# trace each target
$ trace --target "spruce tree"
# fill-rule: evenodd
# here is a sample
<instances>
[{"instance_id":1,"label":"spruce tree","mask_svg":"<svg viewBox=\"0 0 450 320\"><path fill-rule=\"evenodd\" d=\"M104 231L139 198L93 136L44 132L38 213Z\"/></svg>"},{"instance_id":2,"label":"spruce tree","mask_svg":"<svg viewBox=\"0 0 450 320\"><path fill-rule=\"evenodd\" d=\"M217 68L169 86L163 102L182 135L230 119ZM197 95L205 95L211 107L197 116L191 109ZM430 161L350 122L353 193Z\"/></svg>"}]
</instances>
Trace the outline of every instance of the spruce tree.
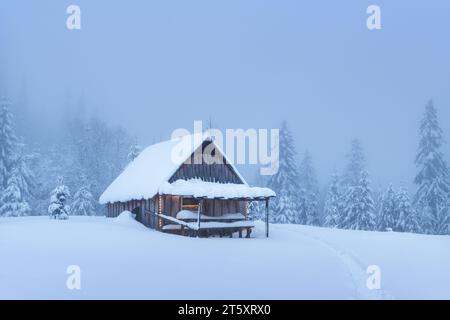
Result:
<instances>
[{"instance_id":1,"label":"spruce tree","mask_svg":"<svg viewBox=\"0 0 450 320\"><path fill-rule=\"evenodd\" d=\"M419 171L416 176L414 181L418 188L414 199L414 203L422 215L422 228L425 233L440 234L447 223L448 217L446 214L442 214L450 189L448 174L448 168L441 150L441 148L444 142L442 130L439 125L437 111L432 101L429 101L425 108L424 115L420 125L420 139L418 151L415 161Z\"/></svg>"},{"instance_id":2,"label":"spruce tree","mask_svg":"<svg viewBox=\"0 0 450 320\"><path fill-rule=\"evenodd\" d=\"M249 220L253 221L258 220L259 220L263 221L265 218L265 214L264 209L262 205L262 202L258 201L250 201L248 205L248 212Z\"/></svg>"},{"instance_id":3,"label":"spruce tree","mask_svg":"<svg viewBox=\"0 0 450 320\"><path fill-rule=\"evenodd\" d=\"M444 206L442 206L440 211L439 214L439 220L440 222L438 228L437 233L443 235L450 235L450 196L449 196Z\"/></svg>"},{"instance_id":4,"label":"spruce tree","mask_svg":"<svg viewBox=\"0 0 450 320\"><path fill-rule=\"evenodd\" d=\"M396 231L405 232L418 233L422 232L421 227L420 218L412 205L410 197L407 188L401 187L397 194L396 205L396 209L398 220L395 229Z\"/></svg>"},{"instance_id":5,"label":"spruce tree","mask_svg":"<svg viewBox=\"0 0 450 320\"><path fill-rule=\"evenodd\" d=\"M383 231L391 230L396 231L398 217L397 219L397 196L391 183L382 196L379 214L378 219L378 230Z\"/></svg>"},{"instance_id":6,"label":"spruce tree","mask_svg":"<svg viewBox=\"0 0 450 320\"><path fill-rule=\"evenodd\" d=\"M318 225L320 224L320 220L318 206L318 187L316 174L312 164L312 158L309 152L306 151L302 160L299 167L299 188L300 186L299 195L299 212L298 219L297 223L303 224Z\"/></svg>"},{"instance_id":7,"label":"spruce tree","mask_svg":"<svg viewBox=\"0 0 450 320\"><path fill-rule=\"evenodd\" d=\"M342 177L342 187L343 191L341 196L343 208L341 212L341 217L339 220L339 227L351 229L368 228L375 229L375 220L374 222L374 226L372 226L372 219L376 220L374 203L369 185L368 176L366 169L366 161L362 145L359 139L354 139L351 144L351 150L347 156L348 160L348 163ZM368 197L367 199L362 199L364 194ZM368 203L360 203L364 200ZM365 215L360 217L359 214Z\"/></svg>"},{"instance_id":8,"label":"spruce tree","mask_svg":"<svg viewBox=\"0 0 450 320\"><path fill-rule=\"evenodd\" d=\"M20 188L20 181L17 168L13 168L7 183L7 188L2 192L0 202L1 203L0 210L0 216L6 217L10 217L25 216L30 214L31 209L29 205L23 196L22 190Z\"/></svg>"},{"instance_id":9,"label":"spruce tree","mask_svg":"<svg viewBox=\"0 0 450 320\"><path fill-rule=\"evenodd\" d=\"M260 220L264 221L265 219L265 201L253 201L249 203L249 205L248 210L250 219L253 221L256 220ZM255 173L253 180L253 184L256 186L263 187L267 185L267 181L266 176L261 175L259 168L258 168Z\"/></svg>"},{"instance_id":10,"label":"spruce tree","mask_svg":"<svg viewBox=\"0 0 450 320\"><path fill-rule=\"evenodd\" d=\"M332 176L328 194L326 199L324 213L325 217L324 226L332 228L336 228L339 224L341 216L342 210L342 206L340 190L339 185L339 177L337 171L335 171Z\"/></svg>"},{"instance_id":11,"label":"spruce tree","mask_svg":"<svg viewBox=\"0 0 450 320\"><path fill-rule=\"evenodd\" d=\"M277 146L279 149L279 158L278 162L279 166L279 170L276 174L271 176L268 182L268 187L275 191L277 195L270 203L272 222L279 223L294 223L298 220L297 216L298 214L297 193L299 189L299 176L296 164L296 155L294 143L290 130L288 129L286 121L283 121L280 131L279 143Z\"/></svg>"},{"instance_id":12,"label":"spruce tree","mask_svg":"<svg viewBox=\"0 0 450 320\"><path fill-rule=\"evenodd\" d=\"M360 179L358 184L349 188L345 197L344 212L344 218L341 223L341 227L356 230L375 230L376 226L376 217L374 211L374 202L372 197L369 178L367 172L363 171L360 176Z\"/></svg>"},{"instance_id":13,"label":"spruce tree","mask_svg":"<svg viewBox=\"0 0 450 320\"><path fill-rule=\"evenodd\" d=\"M379 214L381 210L381 207L384 194L385 191L384 188L380 185L377 186L379 187L373 188L373 192L372 192L375 205L375 212ZM377 217L378 221L380 218L378 215Z\"/></svg>"},{"instance_id":14,"label":"spruce tree","mask_svg":"<svg viewBox=\"0 0 450 320\"><path fill-rule=\"evenodd\" d=\"M25 154L25 144L18 144L17 150L18 150L17 154L13 159L13 164L17 171L17 176L19 183L19 187L25 199L31 200L33 197L34 190L36 187L36 180L35 175L33 171L30 166L31 162L35 161L36 155L32 154Z\"/></svg>"},{"instance_id":15,"label":"spruce tree","mask_svg":"<svg viewBox=\"0 0 450 320\"><path fill-rule=\"evenodd\" d=\"M79 190L75 193L71 207L70 214L73 215L91 216L95 215L95 206L96 202L90 190L86 177L83 176L81 179L81 186Z\"/></svg>"},{"instance_id":16,"label":"spruce tree","mask_svg":"<svg viewBox=\"0 0 450 320\"><path fill-rule=\"evenodd\" d=\"M366 170L366 161L363 148L361 143L359 139L355 138L351 144L351 148L350 152L347 156L348 160L348 164L342 178L343 187L346 188L359 185L361 173Z\"/></svg>"},{"instance_id":17,"label":"spruce tree","mask_svg":"<svg viewBox=\"0 0 450 320\"><path fill-rule=\"evenodd\" d=\"M13 118L12 114L10 110L10 106L9 102L4 99L0 100L0 188L4 190L7 186L10 173L12 169L13 163L13 159L15 155L15 150L17 141L17 137L15 135L13 127Z\"/></svg>"},{"instance_id":18,"label":"spruce tree","mask_svg":"<svg viewBox=\"0 0 450 320\"><path fill-rule=\"evenodd\" d=\"M301 224L304 225L308 224L309 214L309 202L307 190L304 188L299 188L297 196L296 194L297 212L293 223Z\"/></svg>"}]
</instances>

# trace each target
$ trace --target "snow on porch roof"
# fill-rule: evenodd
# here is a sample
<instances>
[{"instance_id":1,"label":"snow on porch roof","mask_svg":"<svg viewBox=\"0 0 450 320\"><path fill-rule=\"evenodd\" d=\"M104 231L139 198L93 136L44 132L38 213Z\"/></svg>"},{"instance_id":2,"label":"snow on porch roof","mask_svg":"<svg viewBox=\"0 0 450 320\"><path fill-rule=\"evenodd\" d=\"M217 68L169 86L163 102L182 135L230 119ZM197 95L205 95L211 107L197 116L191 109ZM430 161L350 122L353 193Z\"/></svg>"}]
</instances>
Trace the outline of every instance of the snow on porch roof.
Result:
<instances>
[{"instance_id":1,"label":"snow on porch roof","mask_svg":"<svg viewBox=\"0 0 450 320\"><path fill-rule=\"evenodd\" d=\"M181 180L181 179L172 183L166 182L161 185L159 189L159 194L186 196L190 196L198 198L205 198L214 199L218 198L229 199L250 199L274 197L275 195L274 191L268 188L255 187L251 187L246 184L218 183L214 182L206 182L199 179Z\"/></svg>"},{"instance_id":2,"label":"snow on porch roof","mask_svg":"<svg viewBox=\"0 0 450 320\"><path fill-rule=\"evenodd\" d=\"M100 197L99 202L103 204L117 202L124 202L132 200L150 199L157 194L161 185L169 180L176 171L191 155L205 141L209 139L208 133L196 133L198 134L189 135L158 143L150 146L143 150L139 156L126 166L123 172L116 178ZM223 154L225 159L232 167L243 183L247 185L244 179L226 157L222 150L216 145L217 149ZM178 150L188 151L181 154L175 152Z\"/></svg>"}]
</instances>

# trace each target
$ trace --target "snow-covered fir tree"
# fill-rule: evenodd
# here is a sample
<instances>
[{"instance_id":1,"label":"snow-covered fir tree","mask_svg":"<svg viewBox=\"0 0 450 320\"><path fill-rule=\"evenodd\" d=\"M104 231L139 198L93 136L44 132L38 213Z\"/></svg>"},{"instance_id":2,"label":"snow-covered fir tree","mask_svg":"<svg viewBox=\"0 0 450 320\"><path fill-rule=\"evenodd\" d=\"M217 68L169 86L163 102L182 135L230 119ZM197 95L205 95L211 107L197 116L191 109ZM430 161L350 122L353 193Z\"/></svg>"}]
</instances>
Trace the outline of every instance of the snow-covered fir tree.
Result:
<instances>
[{"instance_id":1,"label":"snow-covered fir tree","mask_svg":"<svg viewBox=\"0 0 450 320\"><path fill-rule=\"evenodd\" d=\"M379 186L372 188L372 195L374 200L375 206L375 212L379 214L381 210L382 201L383 199L384 193L386 190L381 185L377 185ZM379 220L379 217L376 218Z\"/></svg>"},{"instance_id":2,"label":"snow-covered fir tree","mask_svg":"<svg viewBox=\"0 0 450 320\"><path fill-rule=\"evenodd\" d=\"M278 148L279 146L279 170L275 175L271 176L268 182L268 187L275 191L277 195L270 203L272 222L279 223L295 223L298 219L298 204L299 176L296 163L296 154L294 142L292 135L289 129L288 129L286 121L283 121L281 127Z\"/></svg>"},{"instance_id":3,"label":"snow-covered fir tree","mask_svg":"<svg viewBox=\"0 0 450 320\"><path fill-rule=\"evenodd\" d=\"M35 163L33 168L35 173L36 179L35 197L36 199L34 211L38 214L43 215L47 215L49 203L49 196L54 188L55 178L64 175L62 174L71 175L74 165L72 162L72 155L64 148L64 144L51 144L47 146L41 146L41 148L36 151L36 156L40 160Z\"/></svg>"},{"instance_id":4,"label":"snow-covered fir tree","mask_svg":"<svg viewBox=\"0 0 450 320\"><path fill-rule=\"evenodd\" d=\"M135 161L133 160L138 157L142 150L142 148L139 144L135 143L131 145L130 150L127 157L129 162Z\"/></svg>"},{"instance_id":5,"label":"snow-covered fir tree","mask_svg":"<svg viewBox=\"0 0 450 320\"><path fill-rule=\"evenodd\" d=\"M265 201L253 201L249 203L248 211L250 220L254 221L255 220L265 220ZM266 186L267 184L267 179L265 179L265 176L261 175L260 172L259 168L258 168L255 173L253 181L254 186Z\"/></svg>"},{"instance_id":6,"label":"snow-covered fir tree","mask_svg":"<svg viewBox=\"0 0 450 320\"><path fill-rule=\"evenodd\" d=\"M326 198L324 212L324 226L332 228L336 228L339 224L341 218L342 210L342 202L340 188L339 189L340 184L339 177L336 170L332 175L329 190Z\"/></svg>"},{"instance_id":7,"label":"snow-covered fir tree","mask_svg":"<svg viewBox=\"0 0 450 320\"><path fill-rule=\"evenodd\" d=\"M249 220L253 221L258 220L262 220L262 222L265 218L263 202L261 201L250 201L248 205L248 212Z\"/></svg>"},{"instance_id":8,"label":"snow-covered fir tree","mask_svg":"<svg viewBox=\"0 0 450 320\"><path fill-rule=\"evenodd\" d=\"M448 175L448 168L441 150L441 148L444 142L442 130L439 125L437 111L432 101L429 101L426 106L424 115L420 125L420 139L418 151L415 161L419 171L416 176L414 181L418 188L414 198L414 202L422 216L422 228L425 233L438 234L444 229L449 217L442 213L450 190Z\"/></svg>"},{"instance_id":9,"label":"snow-covered fir tree","mask_svg":"<svg viewBox=\"0 0 450 320\"><path fill-rule=\"evenodd\" d=\"M51 219L68 219L70 210L70 207L66 203L70 197L70 193L69 189L63 182L63 178L59 177L58 180L58 184L56 188L52 191L50 199L50 204L48 208L48 213Z\"/></svg>"},{"instance_id":10,"label":"snow-covered fir tree","mask_svg":"<svg viewBox=\"0 0 450 320\"><path fill-rule=\"evenodd\" d=\"M320 221L318 203L318 186L316 174L312 162L312 158L309 152L306 151L299 167L299 209L298 207L299 213L297 223L302 224L319 225Z\"/></svg>"},{"instance_id":11,"label":"snow-covered fir tree","mask_svg":"<svg viewBox=\"0 0 450 320\"><path fill-rule=\"evenodd\" d=\"M380 208L378 216L378 230L383 231L393 230L394 231L398 231L396 227L398 222L397 211L397 196L391 183L382 196L381 201Z\"/></svg>"},{"instance_id":12,"label":"snow-covered fir tree","mask_svg":"<svg viewBox=\"0 0 450 320\"><path fill-rule=\"evenodd\" d=\"M16 168L12 168L10 176L8 180L6 189L1 193L0 205L0 216L6 217L10 217L25 216L30 214L31 209L27 201L24 199L22 191L20 187L20 180L18 171Z\"/></svg>"},{"instance_id":13,"label":"snow-covered fir tree","mask_svg":"<svg viewBox=\"0 0 450 320\"><path fill-rule=\"evenodd\" d=\"M397 194L396 198L396 214L398 218L397 223L395 229L396 231L418 233L422 232L421 228L420 217L412 205L410 197L408 191L405 187L401 187Z\"/></svg>"},{"instance_id":14,"label":"snow-covered fir tree","mask_svg":"<svg viewBox=\"0 0 450 320\"><path fill-rule=\"evenodd\" d=\"M310 206L308 194L305 188L300 188L297 193L296 197L297 205L297 212L294 218L293 224L294 223L301 224L305 225L308 224L308 218L309 206Z\"/></svg>"},{"instance_id":15,"label":"snow-covered fir tree","mask_svg":"<svg viewBox=\"0 0 450 320\"><path fill-rule=\"evenodd\" d=\"M31 163L35 160L36 154L28 154L25 152L26 146L22 143L17 144L17 152L13 159L13 164L16 169L16 174L18 179L19 187L24 198L28 200L32 200L35 188L36 188L36 180L35 175L31 167Z\"/></svg>"},{"instance_id":16,"label":"snow-covered fir tree","mask_svg":"<svg viewBox=\"0 0 450 320\"><path fill-rule=\"evenodd\" d=\"M360 178L361 172L366 171L366 160L363 148L361 143L359 139L354 139L351 144L351 150L347 156L348 162L347 166L342 177L342 183L344 188L355 186L360 182Z\"/></svg>"},{"instance_id":17,"label":"snow-covered fir tree","mask_svg":"<svg viewBox=\"0 0 450 320\"><path fill-rule=\"evenodd\" d=\"M81 180L81 186L78 190L73 197L73 200L71 204L70 211L70 215L76 215L91 216L96 214L95 209L96 202L90 190L86 177L82 175Z\"/></svg>"},{"instance_id":18,"label":"snow-covered fir tree","mask_svg":"<svg viewBox=\"0 0 450 320\"><path fill-rule=\"evenodd\" d=\"M0 102L0 188L2 189L6 188L13 163L13 159L15 155L15 150L17 141L17 137L15 135L13 127L13 116L10 110L10 104L7 100L3 99Z\"/></svg>"},{"instance_id":19,"label":"snow-covered fir tree","mask_svg":"<svg viewBox=\"0 0 450 320\"><path fill-rule=\"evenodd\" d=\"M376 216L374 210L374 203L371 192L369 176L367 171L363 171L360 176L360 179L358 184L349 188L345 197L344 210L344 218L341 222L341 227L343 228L357 230L375 230L376 226Z\"/></svg>"}]
</instances>

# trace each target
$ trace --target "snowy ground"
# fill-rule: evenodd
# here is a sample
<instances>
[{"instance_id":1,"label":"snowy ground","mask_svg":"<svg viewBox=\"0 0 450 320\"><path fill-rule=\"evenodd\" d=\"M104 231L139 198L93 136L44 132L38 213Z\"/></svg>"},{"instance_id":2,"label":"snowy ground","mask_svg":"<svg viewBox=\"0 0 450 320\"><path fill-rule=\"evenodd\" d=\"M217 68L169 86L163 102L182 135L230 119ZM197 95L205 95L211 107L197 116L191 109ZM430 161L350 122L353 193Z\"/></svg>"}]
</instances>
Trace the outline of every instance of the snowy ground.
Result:
<instances>
[{"instance_id":1,"label":"snowy ground","mask_svg":"<svg viewBox=\"0 0 450 320\"><path fill-rule=\"evenodd\" d=\"M335 230L301 226L272 225L270 239L263 238L263 225L258 225L253 239L223 238L197 239L164 234L152 231L133 221L108 219L101 217L72 217L67 221L57 221L42 217L0 219L0 299L24 298L29 299L78 299L83 298L120 299L390 299L450 299L450 237ZM381 269L381 290L369 291L366 286L366 267L377 264ZM66 286L66 268L70 265L79 265L81 269L81 290L68 290Z\"/></svg>"}]
</instances>

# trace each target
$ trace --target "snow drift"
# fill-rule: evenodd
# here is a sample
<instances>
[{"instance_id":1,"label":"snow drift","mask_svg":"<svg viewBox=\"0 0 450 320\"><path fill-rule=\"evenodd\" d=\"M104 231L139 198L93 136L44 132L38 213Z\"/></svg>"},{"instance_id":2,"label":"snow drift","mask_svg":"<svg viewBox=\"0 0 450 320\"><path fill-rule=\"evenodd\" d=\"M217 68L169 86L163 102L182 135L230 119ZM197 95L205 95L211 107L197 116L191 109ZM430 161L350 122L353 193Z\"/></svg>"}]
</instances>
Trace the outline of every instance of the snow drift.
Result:
<instances>
[{"instance_id":1,"label":"snow drift","mask_svg":"<svg viewBox=\"0 0 450 320\"><path fill-rule=\"evenodd\" d=\"M117 220L100 217L72 217L68 221L50 220L46 217L6 218L0 219L0 299L369 299L450 299L450 256L445 254L450 246L450 236L431 236L391 232L386 233L327 229L294 225L271 225L270 239L265 239L263 223L257 223L252 239L220 238L197 239L166 234L147 229L135 221L130 212L125 212ZM81 268L81 290L70 290L66 288L67 267L75 264ZM372 265L378 265L381 271L381 290L369 290L366 285L368 275L365 270Z\"/></svg>"}]
</instances>

